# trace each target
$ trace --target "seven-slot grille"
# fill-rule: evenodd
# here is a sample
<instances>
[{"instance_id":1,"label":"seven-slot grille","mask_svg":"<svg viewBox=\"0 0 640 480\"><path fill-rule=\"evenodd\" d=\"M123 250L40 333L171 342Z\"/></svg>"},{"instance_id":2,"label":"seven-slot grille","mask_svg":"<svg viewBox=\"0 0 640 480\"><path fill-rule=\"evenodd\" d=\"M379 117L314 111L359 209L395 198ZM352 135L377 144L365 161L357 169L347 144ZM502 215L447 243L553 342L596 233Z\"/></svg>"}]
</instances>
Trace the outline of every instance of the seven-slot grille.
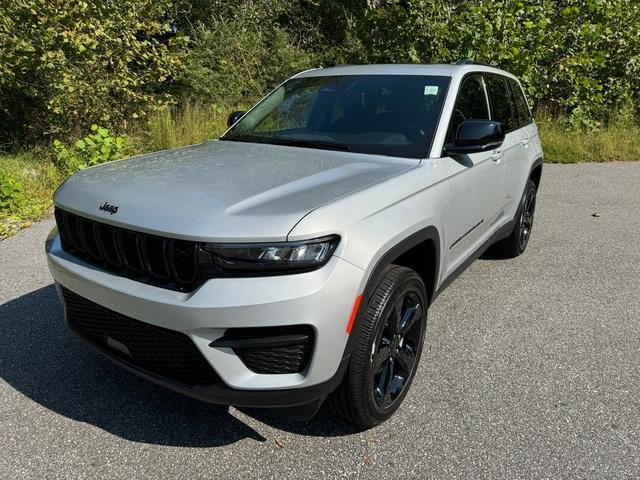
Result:
<instances>
[{"instance_id":1,"label":"seven-slot grille","mask_svg":"<svg viewBox=\"0 0 640 480\"><path fill-rule=\"evenodd\" d=\"M198 250L198 243L164 238L111 226L83 218L60 209L55 208L55 217L64 250L90 263L138 280L173 290L188 291L196 287L199 279L197 258Z\"/></svg>"},{"instance_id":2,"label":"seven-slot grille","mask_svg":"<svg viewBox=\"0 0 640 480\"><path fill-rule=\"evenodd\" d=\"M182 383L192 385L213 385L221 380L202 355L191 339L183 333L142 322L123 315L94 303L63 287L62 291L66 308L67 320L71 328L87 341L101 350L149 372Z\"/></svg>"}]
</instances>

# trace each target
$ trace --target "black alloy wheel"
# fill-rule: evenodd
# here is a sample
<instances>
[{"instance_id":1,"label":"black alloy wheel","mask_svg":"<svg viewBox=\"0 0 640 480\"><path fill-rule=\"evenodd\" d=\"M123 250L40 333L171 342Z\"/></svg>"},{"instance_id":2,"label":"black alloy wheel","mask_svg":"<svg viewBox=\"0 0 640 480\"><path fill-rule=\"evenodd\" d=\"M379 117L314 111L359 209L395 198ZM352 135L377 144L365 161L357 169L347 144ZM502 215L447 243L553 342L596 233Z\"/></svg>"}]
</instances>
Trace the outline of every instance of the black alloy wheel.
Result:
<instances>
[{"instance_id":1,"label":"black alloy wheel","mask_svg":"<svg viewBox=\"0 0 640 480\"><path fill-rule=\"evenodd\" d=\"M421 324L424 308L418 295L415 291L408 290L398 297L380 329L373 346L371 358L372 386L373 395L377 406L381 409L387 409L397 400L406 387L416 367L416 354L421 338Z\"/></svg>"},{"instance_id":2,"label":"black alloy wheel","mask_svg":"<svg viewBox=\"0 0 640 480\"><path fill-rule=\"evenodd\" d=\"M524 201L522 212L520 218L520 252L524 251L528 243L530 237L533 224L536 200L536 193L535 189L528 189Z\"/></svg>"},{"instance_id":3,"label":"black alloy wheel","mask_svg":"<svg viewBox=\"0 0 640 480\"><path fill-rule=\"evenodd\" d=\"M336 413L358 425L369 428L384 422L399 408L409 390L420 360L427 321L428 298L423 280L417 272L409 268L392 264L386 267L375 280L375 289L367 294L366 305L362 305L354 323L359 328L351 333L357 337L343 381L336 391L327 398L327 406Z\"/></svg>"},{"instance_id":4,"label":"black alloy wheel","mask_svg":"<svg viewBox=\"0 0 640 480\"><path fill-rule=\"evenodd\" d=\"M499 255L506 258L513 258L522 254L525 250L531 237L533 225L536 202L536 193L537 189L536 185L532 180L528 180L527 184L514 219L514 223L513 230L507 238L498 242L494 251Z\"/></svg>"}]
</instances>

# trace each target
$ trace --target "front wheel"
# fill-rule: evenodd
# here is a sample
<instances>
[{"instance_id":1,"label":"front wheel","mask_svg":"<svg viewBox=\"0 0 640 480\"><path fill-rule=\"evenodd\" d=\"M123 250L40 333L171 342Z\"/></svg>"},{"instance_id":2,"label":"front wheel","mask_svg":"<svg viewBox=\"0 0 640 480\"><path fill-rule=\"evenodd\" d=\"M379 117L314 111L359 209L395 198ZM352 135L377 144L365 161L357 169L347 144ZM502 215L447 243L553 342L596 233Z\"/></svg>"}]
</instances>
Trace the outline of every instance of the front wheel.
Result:
<instances>
[{"instance_id":1,"label":"front wheel","mask_svg":"<svg viewBox=\"0 0 640 480\"><path fill-rule=\"evenodd\" d=\"M536 204L536 185L532 180L528 180L527 184L516 215L514 227L509 237L501 241L499 245L505 257L512 258L519 256L524 252L528 244L531 234L532 229Z\"/></svg>"},{"instance_id":2,"label":"front wheel","mask_svg":"<svg viewBox=\"0 0 640 480\"><path fill-rule=\"evenodd\" d=\"M399 407L407 393L416 371L421 354L426 325L428 303L425 287L419 275L411 269L390 264L380 275L377 286L370 299L363 314L359 315L355 322L361 322L360 334L351 356L349 365L341 386L329 397L328 404L334 411L352 422L368 428L378 425L390 417Z\"/></svg>"}]
</instances>

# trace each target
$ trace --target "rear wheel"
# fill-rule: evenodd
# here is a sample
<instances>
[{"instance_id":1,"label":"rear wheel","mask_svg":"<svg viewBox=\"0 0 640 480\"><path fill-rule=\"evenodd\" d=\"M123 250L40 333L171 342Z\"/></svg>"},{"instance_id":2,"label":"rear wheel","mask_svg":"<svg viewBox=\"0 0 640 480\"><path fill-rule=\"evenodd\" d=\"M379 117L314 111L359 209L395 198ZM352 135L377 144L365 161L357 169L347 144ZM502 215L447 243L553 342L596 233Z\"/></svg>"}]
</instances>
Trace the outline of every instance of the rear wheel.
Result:
<instances>
[{"instance_id":1,"label":"rear wheel","mask_svg":"<svg viewBox=\"0 0 640 480\"><path fill-rule=\"evenodd\" d=\"M529 179L516 214L514 227L509 237L501 241L498 246L501 251L506 258L513 258L518 256L524 252L528 244L531 234L533 224L536 202L536 184Z\"/></svg>"},{"instance_id":2,"label":"rear wheel","mask_svg":"<svg viewBox=\"0 0 640 480\"><path fill-rule=\"evenodd\" d=\"M419 275L411 269L390 264L377 279L377 286L364 311L355 321L361 322L360 334L351 356L349 365L341 386L329 397L328 404L336 413L355 423L368 428L380 424L391 416L399 407L407 393L416 371L421 354L426 325L428 303L424 285Z\"/></svg>"}]
</instances>

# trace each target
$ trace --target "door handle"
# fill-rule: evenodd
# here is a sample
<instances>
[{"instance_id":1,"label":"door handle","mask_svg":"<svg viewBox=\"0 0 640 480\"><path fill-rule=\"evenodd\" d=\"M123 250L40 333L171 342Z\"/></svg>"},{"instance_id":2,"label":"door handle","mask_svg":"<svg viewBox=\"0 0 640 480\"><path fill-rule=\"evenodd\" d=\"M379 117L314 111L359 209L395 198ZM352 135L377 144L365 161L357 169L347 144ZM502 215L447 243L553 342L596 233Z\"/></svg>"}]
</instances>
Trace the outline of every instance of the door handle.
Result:
<instances>
[{"instance_id":1,"label":"door handle","mask_svg":"<svg viewBox=\"0 0 640 480\"><path fill-rule=\"evenodd\" d=\"M495 150L491 155L491 159L496 162L497 162L503 158L503 152L498 150Z\"/></svg>"},{"instance_id":2,"label":"door handle","mask_svg":"<svg viewBox=\"0 0 640 480\"><path fill-rule=\"evenodd\" d=\"M526 137L524 137L521 142L524 147L527 147L529 144L530 143L530 139Z\"/></svg>"}]
</instances>

